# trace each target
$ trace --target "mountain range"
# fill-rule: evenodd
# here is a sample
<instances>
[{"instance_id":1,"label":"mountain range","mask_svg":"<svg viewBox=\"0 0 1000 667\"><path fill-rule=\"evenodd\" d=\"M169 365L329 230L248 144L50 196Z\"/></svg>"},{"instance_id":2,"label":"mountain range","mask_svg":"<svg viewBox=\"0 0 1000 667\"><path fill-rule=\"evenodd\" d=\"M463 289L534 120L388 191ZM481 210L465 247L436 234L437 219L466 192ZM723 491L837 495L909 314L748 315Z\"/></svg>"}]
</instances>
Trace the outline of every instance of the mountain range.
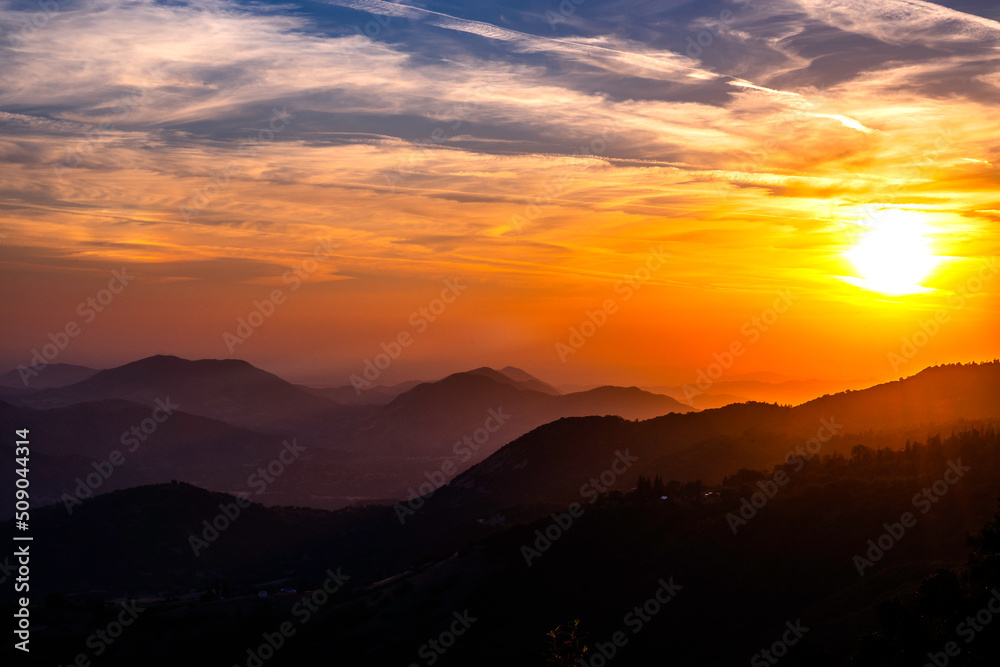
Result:
<instances>
[{"instance_id":1,"label":"mountain range","mask_svg":"<svg viewBox=\"0 0 1000 667\"><path fill-rule=\"evenodd\" d=\"M135 485L180 480L227 492L245 491L253 471L279 454L286 440L292 439L303 451L303 465L290 465L281 484L269 484L261 499L269 503L335 507L409 495L408 488L426 481L425 475L450 462L457 474L530 430L561 417L612 414L635 420L692 409L673 399L632 388L608 387L567 394L512 366L501 372L484 367L406 388L386 403L344 405L327 398L323 391L297 386L240 360L187 360L170 356L155 356L106 370L58 367L44 368L38 388L0 387L0 425L57 425L57 435L36 443L36 452L53 459L53 473L38 481L37 494L47 502L59 498L121 446L126 432L148 420L162 402L170 402L172 413L130 461L115 468L115 475L95 491L99 493Z\"/></svg>"},{"instance_id":2,"label":"mountain range","mask_svg":"<svg viewBox=\"0 0 1000 667\"><path fill-rule=\"evenodd\" d=\"M192 652L220 664L246 664L246 652L216 638L237 636L236 646L256 646L334 571L349 575L347 583L272 663L281 667L333 652L351 662L402 663L464 610L480 621L443 664L544 664L553 649L546 638L579 624L580 642L596 652L620 629L633 630L628 613L667 585L677 595L629 635L621 664L644 664L668 654L682 664L728 665L758 652L792 623L809 629L805 640L786 659L787 665L908 664L947 642L952 625L916 632L915 619L947 609L976 612L975 587L957 597L963 586L994 571L1000 549L993 516L1000 485L1000 362L932 367L900 381L820 397L796 407L754 402L637 420L605 415L561 417L518 437L421 498L331 510L271 505L276 496L251 496L251 503L197 486L233 485L256 459L272 457L280 439L200 416L176 412L108 479L106 488L67 512L58 504L32 510L39 544L59 543L61 552L41 551L33 564L47 574L37 585L47 602L34 610L47 641L43 658L58 661L54 647L73 642L75 625L88 628L96 608L138 599L145 620L107 660L109 665L132 664L153 641L164 647L154 664L174 664ZM100 456L104 441L151 412L151 407L113 397L61 407L31 408L0 404L0 423L30 417L45 475ZM565 396L517 388L521 380L480 369L410 389L387 404L386 419L411 420L440 404L485 389L506 400L523 393L562 400ZM197 483L150 483L155 468L173 466L178 458L193 458L209 473ZM132 464L148 475L132 488L112 487ZM917 515L915 527L880 538L906 511ZM337 454L344 471L361 469L363 450ZM924 517L913 497L922 489L936 497ZM328 449L301 468L317 472L337 450ZM974 655L990 656L997 642L984 635ZM963 573L968 535L980 529L986 537L970 539L969 573ZM639 389L610 392L660 404ZM576 407L602 397L597 389L574 398ZM870 569L858 576L857 554L872 558ZM907 636L901 649L883 645L888 637ZM219 515L241 503L239 513L219 524ZM725 642L712 641L720 624L728 629ZM234 458L245 466L225 475ZM858 661L859 656L903 656Z\"/></svg>"}]
</instances>

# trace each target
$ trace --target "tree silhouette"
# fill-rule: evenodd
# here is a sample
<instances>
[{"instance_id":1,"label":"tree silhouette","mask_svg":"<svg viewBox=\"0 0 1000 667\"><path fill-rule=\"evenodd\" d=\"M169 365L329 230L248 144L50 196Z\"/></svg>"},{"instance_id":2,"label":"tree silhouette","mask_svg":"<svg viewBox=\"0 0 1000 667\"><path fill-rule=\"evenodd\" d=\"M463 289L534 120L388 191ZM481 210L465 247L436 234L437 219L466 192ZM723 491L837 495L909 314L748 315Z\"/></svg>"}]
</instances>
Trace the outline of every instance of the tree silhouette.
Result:
<instances>
[{"instance_id":1,"label":"tree silhouette","mask_svg":"<svg viewBox=\"0 0 1000 667\"><path fill-rule=\"evenodd\" d=\"M579 629L580 619L575 619L568 623L557 627L547 633L548 640L546 654L548 664L555 665L559 667L578 667L588 652L584 634Z\"/></svg>"}]
</instances>

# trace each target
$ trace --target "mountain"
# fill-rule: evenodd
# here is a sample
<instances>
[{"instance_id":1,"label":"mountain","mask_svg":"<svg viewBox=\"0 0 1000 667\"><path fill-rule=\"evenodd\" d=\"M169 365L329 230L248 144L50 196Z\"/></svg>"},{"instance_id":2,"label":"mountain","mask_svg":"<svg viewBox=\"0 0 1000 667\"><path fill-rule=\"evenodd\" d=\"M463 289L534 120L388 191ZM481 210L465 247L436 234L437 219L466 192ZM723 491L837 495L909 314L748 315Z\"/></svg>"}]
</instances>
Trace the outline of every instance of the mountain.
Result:
<instances>
[{"instance_id":1,"label":"mountain","mask_svg":"<svg viewBox=\"0 0 1000 667\"><path fill-rule=\"evenodd\" d=\"M338 599L318 630L281 657L291 665L346 647L348 662L404 663L427 638L436 636L458 610L469 610L478 621L447 656L460 665L545 664L548 656L579 641L594 658L578 664L729 666L739 664L769 664L760 653L778 644L785 665L802 666L921 664L953 638L957 624L986 605L994 579L985 579L972 599L949 595L964 578L942 568L960 568L967 554L966 533L982 528L995 511L996 478L1000 471L1000 438L973 430L941 442L870 458L838 459L830 457L808 468L763 507L734 536L726 515L740 511L740 499L758 487L726 486L716 498L704 502L696 488L673 501L607 494L571 517L566 506L536 510L532 519L510 521L456 549L446 541L432 559L413 537L409 549L421 567L400 567L371 586L368 606ZM978 462L914 527L897 530L888 550L875 552L875 564L860 577L854 556L872 552L868 541L887 540L886 526L908 510L917 513L910 499L915 491L932 483L957 459ZM998 644L995 632L977 635L973 664L994 664ZM895 599L909 600L919 588L928 606L916 609L914 618L888 614ZM905 659L865 662L851 661L851 653L880 643L886 656L905 652ZM913 621L946 611L949 620L938 625L931 636L913 636ZM994 518L985 549L995 577L1000 547ZM884 646L879 623L909 637L910 644ZM413 526L414 536L430 531L430 520ZM415 619L416 627L401 627L400 619ZM725 641L719 641L719 627L726 628ZM493 525L511 516L506 509ZM600 662L597 654L615 657Z\"/></svg>"},{"instance_id":2,"label":"mountain","mask_svg":"<svg viewBox=\"0 0 1000 667\"><path fill-rule=\"evenodd\" d=\"M150 406L168 398L184 412L207 417L248 429L319 439L329 439L340 430L342 419L351 413L347 408L308 392L242 360L187 360L172 356L155 356L100 372L80 382L9 399L13 403L39 408L60 407L88 401L115 399L129 400Z\"/></svg>"},{"instance_id":3,"label":"mountain","mask_svg":"<svg viewBox=\"0 0 1000 667\"><path fill-rule=\"evenodd\" d=\"M428 507L401 526L390 508L357 508L333 513L297 508L242 507L236 515L235 498L178 483L117 491L88 501L70 518L59 506L33 509L32 565L46 576L32 579L33 656L41 664L58 664L133 603L142 615L100 660L106 665L258 664L255 651L275 667L311 664L335 653L346 664L407 664L448 643L441 665L560 664L547 659L573 646L572 631L592 656L611 653L620 665L676 664L718 667L744 663L785 636L797 639L780 662L791 667L858 664L915 665L953 639L956 625L986 606L1000 563L995 495L1000 466L1000 436L995 428L968 430L894 451L889 439L871 455L820 458L795 475L734 534L728 516L741 511L741 499L759 488L749 474L715 489L718 496L707 500L696 485L685 485L668 501L634 492L582 499L583 511L526 505L504 509L488 521L467 521L441 506ZM957 460L970 464L924 515L912 502L913 491L930 486ZM968 664L993 664L998 646L996 634L986 630L961 651L977 658ZM888 543L859 576L857 556L869 553ZM919 516L907 529L893 526L907 510ZM872 651L890 657L866 662L851 656ZM332 575L344 580L328 593L320 590ZM190 540L208 538L195 554ZM34 549L34 545L58 544L61 549ZM887 636L906 640L888 645ZM207 534L210 521L221 527Z\"/></svg>"},{"instance_id":4,"label":"mountain","mask_svg":"<svg viewBox=\"0 0 1000 667\"><path fill-rule=\"evenodd\" d=\"M716 485L726 473L740 468L765 469L784 460L791 451L793 457L816 452L847 454L858 444L869 444L875 434L890 438L900 449L909 438L922 439L954 421L1000 420L1000 362L928 368L912 377L861 390L825 396L795 407L758 403L739 404L688 414L675 413L636 423L617 417L591 417L559 420L544 425L514 441L458 477L434 502L447 503L478 515L509 505L546 500L556 504L579 501L581 485L610 468L619 450L636 458L625 474L617 475L616 488L631 488L640 474L684 481L700 480ZM815 452L804 449L808 442Z\"/></svg>"},{"instance_id":5,"label":"mountain","mask_svg":"<svg viewBox=\"0 0 1000 667\"><path fill-rule=\"evenodd\" d=\"M871 386L872 382L866 380L834 381L814 379L787 379L783 376L771 373L757 373L744 376L728 377L711 382L703 392L697 389L695 384L683 386L659 386L647 387L651 391L671 396L700 409L723 406L730 403L751 401L766 402L776 402L784 404L800 404L821 395L850 390L856 390Z\"/></svg>"},{"instance_id":6,"label":"mountain","mask_svg":"<svg viewBox=\"0 0 1000 667\"><path fill-rule=\"evenodd\" d=\"M301 387L307 391L334 401L343 405L386 405L398 396L425 382L413 380L391 385L379 385L370 387L360 392L352 385L325 388ZM486 366L466 372L484 375L502 383L554 395L562 393L557 389L520 369L510 366L498 371Z\"/></svg>"},{"instance_id":7,"label":"mountain","mask_svg":"<svg viewBox=\"0 0 1000 667\"><path fill-rule=\"evenodd\" d=\"M174 482L119 490L87 500L69 515L60 504L37 508L32 513L34 538L67 548L80 547L69 560L64 551L40 550L38 564L48 567L44 583L38 582L46 591L81 591L92 585L116 596L134 590L147 594L173 594L189 591L191 586L211 587L213 574L224 567L228 579L271 580L294 564L302 565L309 556L322 563L323 552L310 553L309 543L327 544L327 538L343 520L321 510L265 507L226 494L210 492L185 483ZM226 505L236 517L217 539L208 540L196 555L189 538L203 538L204 524L220 514L220 505Z\"/></svg>"},{"instance_id":8,"label":"mountain","mask_svg":"<svg viewBox=\"0 0 1000 667\"><path fill-rule=\"evenodd\" d=\"M387 425L395 423L417 424L423 436L440 429L434 424L439 423L450 433L446 440L473 433L489 416L489 410L502 408L511 415L501 437L511 439L509 425L515 424L524 432L560 417L594 415L618 415L628 419L645 419L673 412L691 412L691 408L669 397L646 392L635 387L602 387L588 391L563 394L534 389L536 380L514 380L507 375L489 368L480 368L470 371L451 375L437 382L420 384L399 396L371 417L371 421ZM466 424L462 429L455 428L459 424ZM429 443L435 438L426 437Z\"/></svg>"},{"instance_id":9,"label":"mountain","mask_svg":"<svg viewBox=\"0 0 1000 667\"><path fill-rule=\"evenodd\" d=\"M819 398L795 407L757 403L735 404L698 413L672 398L629 387L604 387L562 395L535 389L542 382L519 370L480 368L410 387L385 405L342 406L238 360L189 361L172 357L154 357L97 373L82 382L7 399L21 406L0 409L10 426L29 421L43 425L38 432L54 434L39 446L60 485L42 491L55 495L110 453L126 430L148 418L156 401L169 399L181 417L162 426L163 446L140 451L103 490L180 478L221 492L246 487L247 467L273 457L284 437L295 437L306 450L302 465L293 465L268 494L268 501L331 508L410 497L456 480L455 489L441 495L469 493L469 511L543 499L571 500L583 482L609 467L616 449L628 448L639 459L620 480L627 488L641 474L685 481L701 479L712 484L734 469L768 467L822 431L824 419L839 425L822 450L848 452L871 430L892 434L899 441L924 438L933 424L999 417L1000 375L997 364L931 368L905 380Z\"/></svg>"},{"instance_id":10,"label":"mountain","mask_svg":"<svg viewBox=\"0 0 1000 667\"><path fill-rule=\"evenodd\" d=\"M558 395L563 393L555 387L520 369L512 366L506 366L498 372L519 383L525 388L531 389L554 395Z\"/></svg>"},{"instance_id":11,"label":"mountain","mask_svg":"<svg viewBox=\"0 0 1000 667\"><path fill-rule=\"evenodd\" d=\"M367 406L369 412L357 415L333 446L311 452L309 468L298 468L289 473L297 487L312 491L306 504L333 509L354 503L410 497L431 478L436 488L509 442L543 424L562 417L613 414L636 420L692 409L668 397L651 394L635 388L607 387L575 394L557 395L533 389L540 382L526 374L511 376L486 367L466 372L456 373L436 382L419 383L384 406ZM327 480L322 487L316 487L316 479Z\"/></svg>"},{"instance_id":12,"label":"mountain","mask_svg":"<svg viewBox=\"0 0 1000 667\"><path fill-rule=\"evenodd\" d=\"M1000 362L994 361L989 363L944 365L928 368L911 377L879 385L859 391L848 391L818 398L798 406L795 412L805 422L813 421L823 414L835 414L852 430L901 428L946 422L958 419L987 419L1000 416Z\"/></svg>"},{"instance_id":13,"label":"mountain","mask_svg":"<svg viewBox=\"0 0 1000 667\"><path fill-rule=\"evenodd\" d=\"M633 420L691 409L671 399L632 388L609 387L566 395L524 372L509 366L504 373L486 367L452 375L438 382L396 385L402 392L385 405L342 405L239 360L188 360L160 355L96 373L82 382L8 398L22 408L9 422L52 423L52 428L40 429L63 443L57 451L41 447L41 455L58 457L52 465L67 471L45 492L59 494L79 476L87 477L91 463L104 460L126 430L148 418L158 401L168 401L181 417L164 425L161 445L124 467L103 490L179 479L222 492L246 487L246 466L255 463L285 437L296 437L306 449L305 464L291 467L268 501L332 508L410 495L410 486L419 485L450 461L447 480L535 427L561 417L614 413Z\"/></svg>"},{"instance_id":14,"label":"mountain","mask_svg":"<svg viewBox=\"0 0 1000 667\"><path fill-rule=\"evenodd\" d=\"M167 412L117 398L48 409L36 409L0 403L0 431L29 430L33 468L44 473L31 476L32 501L37 505L60 502L66 494L80 499L124 488L179 480L219 491L251 493L256 501L275 504L301 498L293 487L278 482L263 486L253 476L260 467L266 466L286 449L282 438L241 429L222 422L173 410ZM0 499L0 516L12 516L13 496ZM2 450L13 449L9 442Z\"/></svg>"},{"instance_id":15,"label":"mountain","mask_svg":"<svg viewBox=\"0 0 1000 667\"><path fill-rule=\"evenodd\" d=\"M70 364L54 363L43 366L35 366L11 370L0 377L0 388L30 391L62 387L85 380L100 372L96 369Z\"/></svg>"},{"instance_id":16,"label":"mountain","mask_svg":"<svg viewBox=\"0 0 1000 667\"><path fill-rule=\"evenodd\" d=\"M320 388L298 385L304 390L315 395L331 400L339 404L348 406L369 405L384 405L390 402L394 398L417 385L423 381L407 381L394 385L379 385L370 387L360 392L352 385Z\"/></svg>"}]
</instances>

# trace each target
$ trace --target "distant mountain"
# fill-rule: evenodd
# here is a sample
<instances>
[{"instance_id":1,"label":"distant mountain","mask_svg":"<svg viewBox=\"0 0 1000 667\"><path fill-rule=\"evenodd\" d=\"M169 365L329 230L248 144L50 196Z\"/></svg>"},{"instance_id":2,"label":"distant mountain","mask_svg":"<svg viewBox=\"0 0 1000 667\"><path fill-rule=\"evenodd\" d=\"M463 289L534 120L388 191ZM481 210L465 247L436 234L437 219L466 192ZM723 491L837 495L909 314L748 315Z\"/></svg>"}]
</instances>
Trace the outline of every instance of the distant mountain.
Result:
<instances>
[{"instance_id":1,"label":"distant mountain","mask_svg":"<svg viewBox=\"0 0 1000 667\"><path fill-rule=\"evenodd\" d=\"M339 497L313 498L311 504L334 508L358 499L409 496L410 490L428 482L428 475L445 481L496 451L502 446L541 425L566 416L619 415L627 419L645 419L674 412L687 412L692 409L669 397L656 395L636 388L606 387L574 394L556 395L534 389L537 379L515 379L490 368L480 368L468 372L456 373L436 382L421 383L352 423L351 431L338 441L338 448L318 452L308 471L296 470L294 475L317 475L328 465L329 490L337 489ZM348 467L345 456L353 456ZM309 486L304 478L300 485Z\"/></svg>"},{"instance_id":2,"label":"distant mountain","mask_svg":"<svg viewBox=\"0 0 1000 667\"><path fill-rule=\"evenodd\" d=\"M553 394L532 389L536 381L517 381L493 369L481 368L467 372L453 374L437 382L420 384L399 396L363 421L363 445L367 451L396 455L426 455L449 456L453 443L486 427L492 410L506 415L491 433L488 443L479 442L482 456L538 426L563 416L618 415L628 419L645 419L673 412L688 412L692 409L669 397L652 394L636 388L607 387L571 394Z\"/></svg>"},{"instance_id":3,"label":"distant mountain","mask_svg":"<svg viewBox=\"0 0 1000 667\"><path fill-rule=\"evenodd\" d=\"M794 380L786 379L782 376L770 373L756 373L745 376L726 377L712 382L704 391L699 391L694 381L690 385L678 386L654 386L646 388L651 391L671 396L700 409L723 406L735 402L758 401L797 405L821 395L850 390L856 390L871 386L872 382L867 380L833 381L816 379Z\"/></svg>"},{"instance_id":4,"label":"distant mountain","mask_svg":"<svg viewBox=\"0 0 1000 667\"><path fill-rule=\"evenodd\" d=\"M304 390L315 395L331 400L339 404L348 406L367 405L385 405L397 396L423 382L415 380L387 386L381 385L371 387L359 392L355 386L349 385L335 387L317 388L298 385Z\"/></svg>"},{"instance_id":5,"label":"distant mountain","mask_svg":"<svg viewBox=\"0 0 1000 667\"><path fill-rule=\"evenodd\" d=\"M129 401L110 399L50 409L36 409L0 403L0 430L30 429L31 459L40 473L31 477L32 499L37 505L59 502L65 493L78 498L135 486L180 480L219 491L252 493L257 501L275 504L297 497L297 488L276 483L265 486L249 480L256 471L278 457L285 448L282 438L241 429L222 422L177 411L171 414ZM0 499L0 516L11 516L12 496ZM79 483L88 478L96 483L91 485Z\"/></svg>"},{"instance_id":6,"label":"distant mountain","mask_svg":"<svg viewBox=\"0 0 1000 667\"><path fill-rule=\"evenodd\" d=\"M168 401L183 416L164 425L156 447L123 468L103 490L176 479L193 482L214 490L229 491L245 486L247 466L254 465L284 437L295 437L308 449L306 465L292 466L270 500L330 508L410 495L409 489L427 481L427 473L446 481L514 439L543 424L567 416L618 414L628 419L644 419L690 408L672 399L633 388L606 387L564 396L547 384L512 366L501 372L486 367L452 375L438 382L396 385L402 392L384 405L341 405L323 397L322 391L298 387L240 360L187 360L169 356L157 356L99 372L78 383L7 398L20 407L9 423L27 420L47 425L38 430L62 445L41 448L41 453L59 459L51 464L67 472L49 492L61 493L66 484L89 472L91 462L105 459L125 430L147 418L158 401ZM439 472L446 462L450 466L444 479Z\"/></svg>"},{"instance_id":7,"label":"distant mountain","mask_svg":"<svg viewBox=\"0 0 1000 667\"><path fill-rule=\"evenodd\" d=\"M743 397L730 394L715 394L707 393L698 395L688 399L683 398L683 393L677 392L676 395L680 401L690 405L699 410L704 410L722 407L736 403L741 403L749 401L750 399ZM663 391L667 395L671 395L669 392Z\"/></svg>"},{"instance_id":8,"label":"distant mountain","mask_svg":"<svg viewBox=\"0 0 1000 667\"><path fill-rule=\"evenodd\" d=\"M498 372L513 380L520 383L525 388L533 389L545 393L556 395L563 393L555 387L542 381L521 369L511 366L506 366Z\"/></svg>"},{"instance_id":9,"label":"distant mountain","mask_svg":"<svg viewBox=\"0 0 1000 667\"><path fill-rule=\"evenodd\" d=\"M334 401L342 405L386 405L398 396L421 384L427 384L425 381L413 380L391 385L376 385L359 392L353 385L324 388L318 388L302 386L304 390ZM469 371L468 373L483 375L503 384L509 384L520 389L528 389L557 396L562 393L556 388L521 370L510 365L499 371L487 367L483 367Z\"/></svg>"},{"instance_id":10,"label":"distant mountain","mask_svg":"<svg viewBox=\"0 0 1000 667\"><path fill-rule=\"evenodd\" d=\"M571 499L583 482L610 466L616 449L627 448L640 459L621 477L620 484L631 485L640 473L670 479L716 481L734 469L768 467L818 433L825 419L842 425L823 450L845 452L860 442L854 435L873 430L894 433L897 439L924 438L932 424L1000 417L1000 372L997 364L932 368L906 380L819 398L794 408L758 403L735 404L698 413L674 399L632 387L604 387L563 395L519 369L480 368L413 386L384 405L342 406L243 362L153 357L98 373L78 383L7 398L22 407L0 406L9 428L27 420L40 425L39 456L47 456L55 486L40 490L55 494L106 456L125 430L147 418L156 401L169 399L184 415L165 424L157 436L158 448L142 448L103 490L174 479L194 482L217 491L238 490L245 486L248 468L274 456L283 437L296 437L308 450L302 465L290 466L281 483L268 490L268 501L330 508L412 496L415 490L457 481L456 488L474 491L470 507L499 506L543 498Z\"/></svg>"},{"instance_id":11,"label":"distant mountain","mask_svg":"<svg viewBox=\"0 0 1000 667\"><path fill-rule=\"evenodd\" d=\"M672 414L636 423L616 417L593 417L559 420L540 427L506 446L458 477L436 502L448 496L455 505L480 511L544 499L561 504L579 499L581 485L611 467L617 452L626 450L637 459L624 475L616 475L618 488L630 488L639 474L688 481L697 479L717 484L726 472L741 468L764 469L784 460L788 452L809 453L803 448L812 437L825 455L837 451L845 455L870 432L888 434L900 449L908 438L926 438L942 425L964 420L1000 420L1000 362L928 368L912 377L862 390L822 397L796 407L757 403L737 404L696 413Z\"/></svg>"},{"instance_id":12,"label":"distant mountain","mask_svg":"<svg viewBox=\"0 0 1000 667\"><path fill-rule=\"evenodd\" d=\"M240 427L267 432L326 438L339 431L340 420L350 414L347 409L331 401L312 394L242 360L187 360L172 356L155 356L97 373L81 382L28 395L9 398L11 402L38 408L62 407L87 401L121 399L153 406L157 400L169 399L187 413L208 417Z\"/></svg>"},{"instance_id":13,"label":"distant mountain","mask_svg":"<svg viewBox=\"0 0 1000 667\"><path fill-rule=\"evenodd\" d=\"M34 366L21 369L13 369L0 377L0 388L30 391L62 387L85 380L100 372L96 369L70 364L55 363L44 366Z\"/></svg>"}]
</instances>

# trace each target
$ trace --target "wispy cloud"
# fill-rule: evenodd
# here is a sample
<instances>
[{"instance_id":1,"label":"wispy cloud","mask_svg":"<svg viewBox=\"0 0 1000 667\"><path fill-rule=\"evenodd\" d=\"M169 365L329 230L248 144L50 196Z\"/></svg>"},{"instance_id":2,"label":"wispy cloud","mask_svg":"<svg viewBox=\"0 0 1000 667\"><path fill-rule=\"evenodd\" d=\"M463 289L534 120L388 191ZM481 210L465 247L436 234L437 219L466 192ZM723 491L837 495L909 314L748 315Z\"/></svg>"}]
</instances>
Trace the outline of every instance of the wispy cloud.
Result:
<instances>
[{"instance_id":1,"label":"wispy cloud","mask_svg":"<svg viewBox=\"0 0 1000 667\"><path fill-rule=\"evenodd\" d=\"M787 0L755 4L752 11L725 1L701 3L590 4L555 31L536 11L427 2L420 7L376 0L336 0L310 7L250 5L220 0L191 5L140 0L82 0L61 8L32 37L17 37L35 7L8 2L0 6L0 25L10 39L0 39L0 167L7 252L15 243L81 257L152 262L172 266L171 280L218 279L200 263L220 259L281 266L300 238L335 235L343 254L336 266L341 275L383 275L387 281L433 276L456 267L526 289L546 265L546 281L569 284L626 269L638 248L664 238L681 244L671 267L671 281L689 287L740 283L746 289L771 289L775 274L800 275L806 288L824 293L823 276L846 270L836 259L855 210L872 201L919 206L958 234L973 234L992 214L969 218L968 211L995 211L997 147L984 139L1000 133L994 109L1000 97L997 21L918 0ZM237 160L241 165L198 216L185 222L178 207ZM245 152L247 136L261 136L275 107L295 115L286 130ZM533 205L538 213L520 235L511 234L511 219ZM697 58L687 46L711 29ZM122 113L121 99L141 94L141 101ZM82 156L76 165L58 170L71 152ZM378 16L379 34L366 34L363 27ZM718 17L733 10L722 29Z\"/></svg>"}]
</instances>

